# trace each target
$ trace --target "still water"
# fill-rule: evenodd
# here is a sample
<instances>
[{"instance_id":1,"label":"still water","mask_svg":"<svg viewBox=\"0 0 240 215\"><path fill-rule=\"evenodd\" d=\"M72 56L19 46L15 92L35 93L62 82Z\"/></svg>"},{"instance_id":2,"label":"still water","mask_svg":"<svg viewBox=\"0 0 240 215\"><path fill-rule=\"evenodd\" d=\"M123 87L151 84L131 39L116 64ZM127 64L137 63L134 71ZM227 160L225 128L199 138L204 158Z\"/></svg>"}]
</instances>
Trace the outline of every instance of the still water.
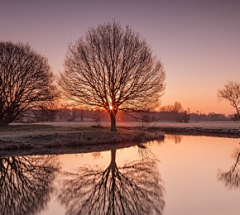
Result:
<instances>
[{"instance_id":1,"label":"still water","mask_svg":"<svg viewBox=\"0 0 240 215\"><path fill-rule=\"evenodd\" d=\"M153 214L176 215L240 215L240 159L239 155L240 149L239 139L209 137L166 135L164 142L153 141L145 144L121 149L114 149L102 152L94 152L81 154L45 155L36 155L30 156L26 155L1 158L0 169L0 214L22 215L33 214L50 215L73 214Z\"/></svg>"}]
</instances>

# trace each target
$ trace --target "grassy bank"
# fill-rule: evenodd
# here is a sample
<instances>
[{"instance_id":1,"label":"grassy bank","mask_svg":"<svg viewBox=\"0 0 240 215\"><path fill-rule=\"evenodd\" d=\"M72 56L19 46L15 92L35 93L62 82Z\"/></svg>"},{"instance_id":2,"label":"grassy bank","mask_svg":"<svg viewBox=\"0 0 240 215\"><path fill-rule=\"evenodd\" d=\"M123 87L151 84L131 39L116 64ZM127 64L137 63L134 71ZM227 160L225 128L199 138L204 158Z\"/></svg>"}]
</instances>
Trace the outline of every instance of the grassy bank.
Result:
<instances>
[{"instance_id":1,"label":"grassy bank","mask_svg":"<svg viewBox=\"0 0 240 215\"><path fill-rule=\"evenodd\" d=\"M20 149L25 148L35 148L58 147L78 146L85 145L110 144L114 144L128 142L145 142L149 140L159 139L163 140L164 136L162 132L154 132L140 131L135 129L119 128L116 132L112 132L107 128L103 127L97 128L78 126L55 126L43 124L31 125L13 125L5 127L0 127L0 150Z\"/></svg>"},{"instance_id":2,"label":"grassy bank","mask_svg":"<svg viewBox=\"0 0 240 215\"><path fill-rule=\"evenodd\" d=\"M239 123L227 122L204 122L184 123L162 122L156 122L147 124L144 131L140 130L141 126L138 122L122 123L118 123L118 132L113 132L109 131L109 126L103 123L104 127L96 128L91 127L92 122L51 122L53 123L31 124L14 124L4 127L0 127L0 150L21 149L40 149L52 147L52 148L74 146L88 146L108 144L115 145L121 143L134 143L134 144L156 139L164 140L164 136L163 133L173 134L196 135L204 135L224 137L229 137L240 138L240 130Z\"/></svg>"}]
</instances>

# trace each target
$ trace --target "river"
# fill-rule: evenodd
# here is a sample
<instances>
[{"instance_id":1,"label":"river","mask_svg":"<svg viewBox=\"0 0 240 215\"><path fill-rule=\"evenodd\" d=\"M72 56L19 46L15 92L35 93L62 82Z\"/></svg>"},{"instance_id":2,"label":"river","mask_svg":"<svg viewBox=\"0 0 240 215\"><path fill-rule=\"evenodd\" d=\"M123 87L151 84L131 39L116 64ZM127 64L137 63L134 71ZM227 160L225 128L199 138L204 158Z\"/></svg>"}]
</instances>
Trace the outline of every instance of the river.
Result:
<instances>
[{"instance_id":1,"label":"river","mask_svg":"<svg viewBox=\"0 0 240 215\"><path fill-rule=\"evenodd\" d=\"M42 215L81 214L153 214L176 215L234 215L240 214L240 156L240 140L231 138L175 135L167 135L163 142L154 141L126 148L107 151L76 154L46 155L25 155L1 158L0 173L1 177L0 181L1 191L0 197L1 203L0 208L1 214L38 214Z\"/></svg>"}]
</instances>

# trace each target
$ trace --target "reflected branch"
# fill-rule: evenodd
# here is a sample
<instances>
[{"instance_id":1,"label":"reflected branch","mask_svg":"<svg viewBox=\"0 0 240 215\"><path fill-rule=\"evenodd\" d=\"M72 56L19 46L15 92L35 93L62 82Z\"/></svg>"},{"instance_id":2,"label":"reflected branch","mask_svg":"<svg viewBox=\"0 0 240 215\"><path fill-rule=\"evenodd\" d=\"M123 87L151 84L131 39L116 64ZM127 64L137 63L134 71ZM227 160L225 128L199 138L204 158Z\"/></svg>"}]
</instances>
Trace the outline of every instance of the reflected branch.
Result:
<instances>
[{"instance_id":1,"label":"reflected branch","mask_svg":"<svg viewBox=\"0 0 240 215\"><path fill-rule=\"evenodd\" d=\"M152 152L147 145L148 144L141 143L137 145L138 151L139 156L143 159L146 158L154 158L155 156ZM148 143L149 145L149 142Z\"/></svg>"},{"instance_id":2,"label":"reflected branch","mask_svg":"<svg viewBox=\"0 0 240 215\"><path fill-rule=\"evenodd\" d=\"M18 214L18 215L25 214L23 215L33 214L38 212L45 208L50 199L50 195L53 191L53 181L57 173L60 169L57 157L53 156L21 156L17 157L10 157L0 158L0 191L1 189L0 198L0 208L1 214L7 215Z\"/></svg>"},{"instance_id":3,"label":"reflected branch","mask_svg":"<svg viewBox=\"0 0 240 215\"><path fill-rule=\"evenodd\" d=\"M236 149L235 154L234 152L233 156L236 160L236 161L232 167L231 167L229 171L225 172L219 170L218 175L218 180L223 182L225 186L229 189L236 189L240 187L240 150L238 149Z\"/></svg>"},{"instance_id":4,"label":"reflected branch","mask_svg":"<svg viewBox=\"0 0 240 215\"><path fill-rule=\"evenodd\" d=\"M117 167L116 160L116 150L111 150L111 161L109 165L105 170L101 171L98 167L92 169L90 166L80 167L77 173L66 173L66 178L63 182L62 188L58 198L62 205L65 205L67 209L66 214L97 214L101 215L124 214L162 214L163 209L165 204L163 196L164 192L163 182L158 171L157 160L145 158L139 161L135 161L130 163L126 163L123 167Z\"/></svg>"},{"instance_id":5,"label":"reflected branch","mask_svg":"<svg viewBox=\"0 0 240 215\"><path fill-rule=\"evenodd\" d=\"M182 135L168 134L167 136L166 134L166 139L168 139L173 140L175 144L177 144L181 142L183 138L183 136Z\"/></svg>"}]
</instances>

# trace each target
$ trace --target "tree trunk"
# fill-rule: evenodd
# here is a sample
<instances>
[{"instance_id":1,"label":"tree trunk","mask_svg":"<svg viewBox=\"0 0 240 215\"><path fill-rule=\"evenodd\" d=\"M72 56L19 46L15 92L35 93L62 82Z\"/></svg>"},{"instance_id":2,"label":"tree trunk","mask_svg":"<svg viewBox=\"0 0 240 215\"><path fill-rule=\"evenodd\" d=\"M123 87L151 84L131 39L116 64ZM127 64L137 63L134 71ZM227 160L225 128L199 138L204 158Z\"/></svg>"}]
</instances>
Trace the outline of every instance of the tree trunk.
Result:
<instances>
[{"instance_id":1,"label":"tree trunk","mask_svg":"<svg viewBox=\"0 0 240 215\"><path fill-rule=\"evenodd\" d=\"M111 111L110 113L111 121L111 131L117 131L116 126L116 113L113 112L115 111Z\"/></svg>"},{"instance_id":2,"label":"tree trunk","mask_svg":"<svg viewBox=\"0 0 240 215\"><path fill-rule=\"evenodd\" d=\"M9 125L10 122L9 122L8 118L4 117L6 118L2 117L0 117L0 127L6 126Z\"/></svg>"},{"instance_id":3,"label":"tree trunk","mask_svg":"<svg viewBox=\"0 0 240 215\"><path fill-rule=\"evenodd\" d=\"M238 120L237 118L238 122L240 119L240 112L237 107L237 116Z\"/></svg>"},{"instance_id":4,"label":"tree trunk","mask_svg":"<svg viewBox=\"0 0 240 215\"><path fill-rule=\"evenodd\" d=\"M112 180L111 191L112 191L111 194L111 204L113 215L115 215L115 205L117 200L116 199L116 195L115 191L117 187L116 186L116 178L117 178L116 174L117 170L116 159L116 149L112 150L111 151L111 163L110 165L112 178L111 182Z\"/></svg>"},{"instance_id":5,"label":"tree trunk","mask_svg":"<svg viewBox=\"0 0 240 215\"><path fill-rule=\"evenodd\" d=\"M111 169L117 168L116 167L116 149L112 149L114 150L111 150L111 161L110 165Z\"/></svg>"}]
</instances>

